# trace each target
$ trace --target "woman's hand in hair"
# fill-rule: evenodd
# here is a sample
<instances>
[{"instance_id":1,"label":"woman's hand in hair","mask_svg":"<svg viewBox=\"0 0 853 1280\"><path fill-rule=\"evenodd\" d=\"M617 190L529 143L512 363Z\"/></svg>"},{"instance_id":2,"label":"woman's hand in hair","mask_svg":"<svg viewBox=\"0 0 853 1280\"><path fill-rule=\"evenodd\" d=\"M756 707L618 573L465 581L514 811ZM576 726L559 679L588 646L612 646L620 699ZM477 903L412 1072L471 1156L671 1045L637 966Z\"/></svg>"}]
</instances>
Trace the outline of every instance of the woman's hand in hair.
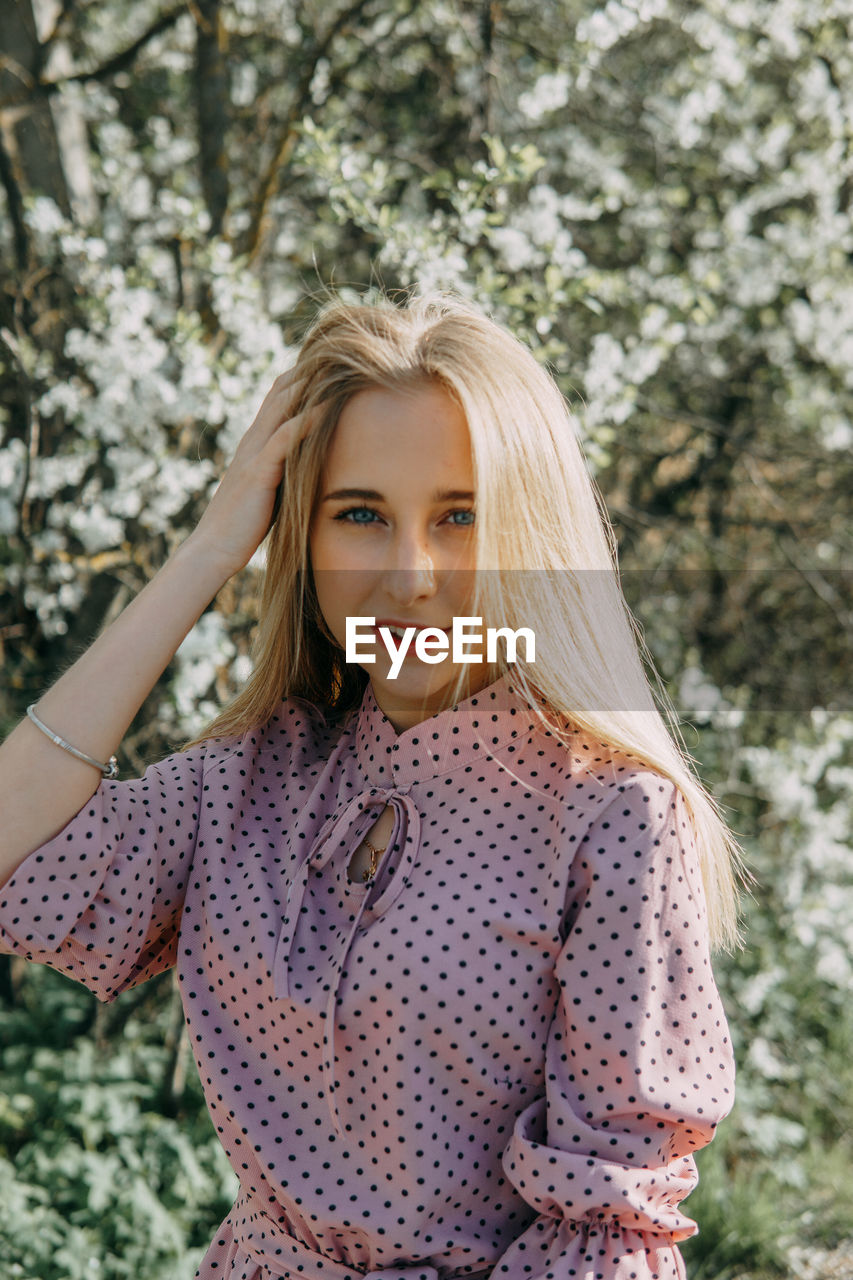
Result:
<instances>
[{"instance_id":1,"label":"woman's hand in hair","mask_svg":"<svg viewBox=\"0 0 853 1280\"><path fill-rule=\"evenodd\" d=\"M277 378L267 394L253 422L243 437L208 507L190 537L193 544L221 563L229 577L246 565L270 529L285 460L316 420L317 409L294 414L303 380L293 368Z\"/></svg>"}]
</instances>

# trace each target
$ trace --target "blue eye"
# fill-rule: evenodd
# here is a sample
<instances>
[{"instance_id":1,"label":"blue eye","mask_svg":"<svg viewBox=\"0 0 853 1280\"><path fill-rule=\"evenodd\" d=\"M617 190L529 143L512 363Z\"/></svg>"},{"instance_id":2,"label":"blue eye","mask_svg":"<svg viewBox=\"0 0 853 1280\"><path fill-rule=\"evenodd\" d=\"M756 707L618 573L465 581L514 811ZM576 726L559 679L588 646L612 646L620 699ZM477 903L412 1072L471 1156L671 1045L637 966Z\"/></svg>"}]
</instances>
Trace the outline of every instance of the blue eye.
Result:
<instances>
[{"instance_id":1,"label":"blue eye","mask_svg":"<svg viewBox=\"0 0 853 1280\"><path fill-rule=\"evenodd\" d=\"M381 518L375 510L366 506L358 506L342 510L334 516L334 520L365 526L374 523ZM458 509L448 513L447 519L451 525L461 528L468 528L474 525L476 515L472 509Z\"/></svg>"},{"instance_id":2,"label":"blue eye","mask_svg":"<svg viewBox=\"0 0 853 1280\"><path fill-rule=\"evenodd\" d=\"M353 507L342 511L335 515L334 519L340 521L345 521L356 524L366 524L373 523L372 517L376 517L378 513L367 507L362 506L358 507ZM355 517L365 515L372 519L356 519Z\"/></svg>"}]
</instances>

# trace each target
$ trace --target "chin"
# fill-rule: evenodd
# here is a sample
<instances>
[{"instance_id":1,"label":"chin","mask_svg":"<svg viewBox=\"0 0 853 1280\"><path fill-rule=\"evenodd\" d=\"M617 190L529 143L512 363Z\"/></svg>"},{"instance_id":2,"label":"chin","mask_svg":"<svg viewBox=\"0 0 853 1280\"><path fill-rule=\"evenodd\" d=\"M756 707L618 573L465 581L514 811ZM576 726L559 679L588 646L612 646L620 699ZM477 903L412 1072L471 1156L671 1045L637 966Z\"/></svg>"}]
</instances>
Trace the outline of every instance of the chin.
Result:
<instances>
[{"instance_id":1,"label":"chin","mask_svg":"<svg viewBox=\"0 0 853 1280\"><path fill-rule=\"evenodd\" d=\"M370 676L374 694L378 705L393 723L395 709L403 715L419 713L422 720L454 704L457 699L453 696L457 673L454 669L449 676L438 678L430 672L418 673L402 673L393 681L387 676ZM460 701L469 695L464 689L459 697ZM366 671L370 674L369 668L365 667ZM477 681L471 681L473 687Z\"/></svg>"}]
</instances>

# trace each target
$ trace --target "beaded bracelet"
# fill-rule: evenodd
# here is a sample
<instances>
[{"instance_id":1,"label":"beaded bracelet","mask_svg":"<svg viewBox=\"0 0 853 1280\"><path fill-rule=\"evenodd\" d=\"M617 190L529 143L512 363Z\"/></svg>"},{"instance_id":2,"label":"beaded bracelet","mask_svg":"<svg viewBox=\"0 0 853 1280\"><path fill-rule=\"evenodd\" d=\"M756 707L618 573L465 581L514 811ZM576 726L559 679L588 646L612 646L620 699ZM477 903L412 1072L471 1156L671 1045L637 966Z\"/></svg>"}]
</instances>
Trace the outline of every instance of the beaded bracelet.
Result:
<instances>
[{"instance_id":1,"label":"beaded bracelet","mask_svg":"<svg viewBox=\"0 0 853 1280\"><path fill-rule=\"evenodd\" d=\"M109 761L104 764L76 748L47 727L35 714L35 703L27 707L27 716L39 729L49 737L54 744L69 752L82 761L91 765L100 770L104 777L108 779L116 779L119 775L118 761L115 755L110 756Z\"/></svg>"}]
</instances>

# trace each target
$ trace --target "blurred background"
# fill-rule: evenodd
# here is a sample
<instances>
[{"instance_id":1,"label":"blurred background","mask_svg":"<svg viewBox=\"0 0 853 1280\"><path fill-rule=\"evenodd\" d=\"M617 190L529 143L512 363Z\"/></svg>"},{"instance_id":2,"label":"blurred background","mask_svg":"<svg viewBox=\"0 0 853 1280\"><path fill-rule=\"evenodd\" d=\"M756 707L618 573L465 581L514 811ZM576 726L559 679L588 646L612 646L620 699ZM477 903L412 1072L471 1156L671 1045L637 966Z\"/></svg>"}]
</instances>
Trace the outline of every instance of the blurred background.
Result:
<instances>
[{"instance_id":1,"label":"blurred background","mask_svg":"<svg viewBox=\"0 0 853 1280\"><path fill-rule=\"evenodd\" d=\"M617 533L624 584L697 763L743 843L756 883L744 907L744 949L716 960L740 1066L737 1108L699 1159L701 1184L686 1206L702 1229L683 1249L691 1280L853 1277L853 728L849 660L853 448L853 0L191 0L2 0L0 39L0 728L3 733L135 594L193 527L270 382L288 363L325 290L447 285L473 298L533 347L571 401ZM29 1280L188 1280L233 1196L232 1178L207 1118L169 974L105 1007L62 977L0 958L0 1273ZM260 555L218 595L145 705L120 751L123 776L135 776L191 736L247 677Z\"/></svg>"}]
</instances>

